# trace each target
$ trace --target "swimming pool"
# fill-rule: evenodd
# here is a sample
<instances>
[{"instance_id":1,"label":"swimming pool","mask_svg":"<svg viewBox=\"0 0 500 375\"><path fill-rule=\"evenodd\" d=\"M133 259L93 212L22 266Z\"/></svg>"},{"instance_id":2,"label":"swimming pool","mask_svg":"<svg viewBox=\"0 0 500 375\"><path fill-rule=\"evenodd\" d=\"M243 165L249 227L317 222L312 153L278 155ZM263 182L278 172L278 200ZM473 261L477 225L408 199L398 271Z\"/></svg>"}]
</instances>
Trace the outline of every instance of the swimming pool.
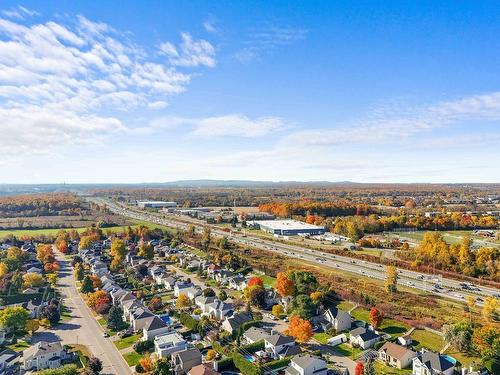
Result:
<instances>
[{"instance_id":1,"label":"swimming pool","mask_svg":"<svg viewBox=\"0 0 500 375\"><path fill-rule=\"evenodd\" d=\"M256 361L254 360L256 360L254 356L249 354L245 354L244 357L246 360L252 363Z\"/></svg>"},{"instance_id":2,"label":"swimming pool","mask_svg":"<svg viewBox=\"0 0 500 375\"><path fill-rule=\"evenodd\" d=\"M457 361L456 359L448 355L442 355L444 358L454 365L456 365Z\"/></svg>"},{"instance_id":3,"label":"swimming pool","mask_svg":"<svg viewBox=\"0 0 500 375\"><path fill-rule=\"evenodd\" d=\"M170 316L168 315L164 315L160 316L160 319L167 324L171 324L172 321Z\"/></svg>"}]
</instances>

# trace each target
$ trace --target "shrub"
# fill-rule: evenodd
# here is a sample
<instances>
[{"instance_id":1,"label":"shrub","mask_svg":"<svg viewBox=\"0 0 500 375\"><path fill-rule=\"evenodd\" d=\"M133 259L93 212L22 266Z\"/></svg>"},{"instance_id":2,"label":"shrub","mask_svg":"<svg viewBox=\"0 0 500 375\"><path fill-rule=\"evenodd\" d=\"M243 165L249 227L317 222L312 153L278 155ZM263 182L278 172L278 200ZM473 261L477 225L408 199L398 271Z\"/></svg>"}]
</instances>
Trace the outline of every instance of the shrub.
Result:
<instances>
[{"instance_id":1,"label":"shrub","mask_svg":"<svg viewBox=\"0 0 500 375\"><path fill-rule=\"evenodd\" d=\"M234 365L243 375L262 375L262 371L261 368L248 361L245 358L242 354L237 353L233 353L232 357Z\"/></svg>"},{"instance_id":2,"label":"shrub","mask_svg":"<svg viewBox=\"0 0 500 375\"><path fill-rule=\"evenodd\" d=\"M234 363L233 362L233 358L231 357L226 357L217 362L218 366L218 370L220 371L233 367Z\"/></svg>"},{"instance_id":3,"label":"shrub","mask_svg":"<svg viewBox=\"0 0 500 375\"><path fill-rule=\"evenodd\" d=\"M154 347L154 341L152 340L148 340L146 341L139 341L134 344L134 347L135 351L141 354L147 352L151 351Z\"/></svg>"},{"instance_id":4,"label":"shrub","mask_svg":"<svg viewBox=\"0 0 500 375\"><path fill-rule=\"evenodd\" d=\"M37 375L74 375L78 374L78 370L76 365L74 364L67 364L69 365L65 365L58 368L44 370L36 372Z\"/></svg>"},{"instance_id":5,"label":"shrub","mask_svg":"<svg viewBox=\"0 0 500 375\"><path fill-rule=\"evenodd\" d=\"M240 350L246 352L250 353L254 353L260 350L263 350L265 345L264 341L262 340L246 345L240 347Z\"/></svg>"},{"instance_id":6,"label":"shrub","mask_svg":"<svg viewBox=\"0 0 500 375\"><path fill-rule=\"evenodd\" d=\"M288 366L291 361L291 358L284 358L282 359L275 360L267 363L265 365L266 370L273 370L278 369L283 367Z\"/></svg>"},{"instance_id":7,"label":"shrub","mask_svg":"<svg viewBox=\"0 0 500 375\"><path fill-rule=\"evenodd\" d=\"M198 328L199 322L190 315L186 313L181 313L179 316L179 320L184 326L193 331L198 331Z\"/></svg>"}]
</instances>

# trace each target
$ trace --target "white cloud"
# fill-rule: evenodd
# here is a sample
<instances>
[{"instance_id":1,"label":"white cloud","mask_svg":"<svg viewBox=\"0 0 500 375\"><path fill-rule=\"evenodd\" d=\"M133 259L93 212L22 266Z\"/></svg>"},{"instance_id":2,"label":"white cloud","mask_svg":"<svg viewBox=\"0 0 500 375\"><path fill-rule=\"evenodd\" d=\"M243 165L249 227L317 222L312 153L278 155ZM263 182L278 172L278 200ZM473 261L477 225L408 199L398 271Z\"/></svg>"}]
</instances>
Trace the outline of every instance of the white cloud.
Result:
<instances>
[{"instance_id":1,"label":"white cloud","mask_svg":"<svg viewBox=\"0 0 500 375\"><path fill-rule=\"evenodd\" d=\"M160 45L160 51L167 56L168 56L170 63L176 66L191 67L203 66L212 67L216 66L215 53L215 49L210 42L201 39L199 40L194 40L190 34L185 32L180 34L182 41L177 49L171 42L165 42Z\"/></svg>"},{"instance_id":2,"label":"white cloud","mask_svg":"<svg viewBox=\"0 0 500 375\"><path fill-rule=\"evenodd\" d=\"M407 109L399 113L393 110L377 110L371 118L363 119L332 129L310 129L292 133L283 140L283 144L299 144L313 146L337 146L349 144L376 144L389 141L398 142L405 139L409 139L418 134L430 134L432 130L451 126L451 125L473 120L489 121L494 120L500 120L500 91L486 94L467 97L452 101L448 101L421 108Z\"/></svg>"},{"instance_id":3,"label":"white cloud","mask_svg":"<svg viewBox=\"0 0 500 375\"><path fill-rule=\"evenodd\" d=\"M170 97L184 91L191 78L190 74L177 71L175 66L156 62L152 56L108 25L92 21L78 15L76 23L49 22L28 24L0 18L0 147L4 150L18 150L17 155L21 157L40 151L49 152L59 146L99 140L112 133L131 131L131 127L120 120L120 112L140 109L158 110L166 107ZM213 59L214 52L205 41L193 41L189 34L183 34L183 43L180 48L179 61L191 66L202 64L212 66L216 63ZM24 14L29 15L27 11L17 9ZM0 159L6 158L4 152Z\"/></svg>"},{"instance_id":4,"label":"white cloud","mask_svg":"<svg viewBox=\"0 0 500 375\"><path fill-rule=\"evenodd\" d=\"M211 20L206 20L208 21L203 22L203 26L205 30L209 33L216 34L218 31L215 21Z\"/></svg>"},{"instance_id":5,"label":"white cloud","mask_svg":"<svg viewBox=\"0 0 500 375\"><path fill-rule=\"evenodd\" d=\"M21 20L27 17L32 17L37 16L40 14L38 12L28 9L25 7L19 5L18 7L9 9L10 10L3 10L2 13L5 16L10 18L17 19Z\"/></svg>"},{"instance_id":6,"label":"white cloud","mask_svg":"<svg viewBox=\"0 0 500 375\"><path fill-rule=\"evenodd\" d=\"M247 38L243 42L243 47L233 55L239 62L246 63L260 56L260 55L273 50L279 47L291 45L304 39L307 34L307 30L300 28L284 27L273 26L257 29L253 28L249 30Z\"/></svg>"},{"instance_id":7,"label":"white cloud","mask_svg":"<svg viewBox=\"0 0 500 375\"><path fill-rule=\"evenodd\" d=\"M227 115L202 118L194 118L176 117L170 116L157 118L151 121L148 127L140 130L143 132L151 132L183 126L186 131L192 136L208 138L231 137L235 137L252 138L261 137L273 132L280 131L289 126L281 118L273 117L262 117L251 119L241 114L231 114Z\"/></svg>"}]
</instances>

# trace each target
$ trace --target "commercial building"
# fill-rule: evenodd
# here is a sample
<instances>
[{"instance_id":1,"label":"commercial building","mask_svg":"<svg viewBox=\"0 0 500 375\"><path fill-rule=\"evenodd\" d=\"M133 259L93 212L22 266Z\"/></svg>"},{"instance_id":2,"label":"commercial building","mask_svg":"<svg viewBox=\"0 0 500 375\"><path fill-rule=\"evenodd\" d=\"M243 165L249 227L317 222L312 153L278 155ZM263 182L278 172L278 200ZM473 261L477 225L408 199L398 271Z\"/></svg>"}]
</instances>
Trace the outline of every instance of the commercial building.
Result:
<instances>
[{"instance_id":1,"label":"commercial building","mask_svg":"<svg viewBox=\"0 0 500 375\"><path fill-rule=\"evenodd\" d=\"M173 208L177 207L177 203L175 202L161 201L137 201L137 206L142 209L147 208Z\"/></svg>"},{"instance_id":2,"label":"commercial building","mask_svg":"<svg viewBox=\"0 0 500 375\"><path fill-rule=\"evenodd\" d=\"M298 221L292 220L268 220L264 221L252 221L247 224L260 228L260 229L273 234L285 236L296 235L320 235L325 233L325 228L321 226L318 226Z\"/></svg>"}]
</instances>

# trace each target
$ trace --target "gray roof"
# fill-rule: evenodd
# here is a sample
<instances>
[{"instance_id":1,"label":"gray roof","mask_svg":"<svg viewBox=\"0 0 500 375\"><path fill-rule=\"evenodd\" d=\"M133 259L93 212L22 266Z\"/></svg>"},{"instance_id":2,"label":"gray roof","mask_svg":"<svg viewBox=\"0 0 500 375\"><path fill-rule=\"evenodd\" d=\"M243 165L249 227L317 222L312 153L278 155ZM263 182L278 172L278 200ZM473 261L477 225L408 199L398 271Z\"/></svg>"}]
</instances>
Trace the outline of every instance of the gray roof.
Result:
<instances>
[{"instance_id":1,"label":"gray roof","mask_svg":"<svg viewBox=\"0 0 500 375\"><path fill-rule=\"evenodd\" d=\"M432 370L443 372L451 368L455 365L452 363L443 356L437 353L430 351L426 351L419 354L417 358L421 361L420 362L429 369Z\"/></svg>"},{"instance_id":2,"label":"gray roof","mask_svg":"<svg viewBox=\"0 0 500 375\"><path fill-rule=\"evenodd\" d=\"M359 327L349 332L350 336L360 336L363 341L369 341L371 340L380 337L376 333L364 327Z\"/></svg>"},{"instance_id":3,"label":"gray roof","mask_svg":"<svg viewBox=\"0 0 500 375\"><path fill-rule=\"evenodd\" d=\"M50 343L45 341L40 341L34 345L24 351L23 356L23 360L28 360L37 357L41 355L45 355L53 353L58 353L62 350L62 346L60 342L54 342Z\"/></svg>"},{"instance_id":4,"label":"gray roof","mask_svg":"<svg viewBox=\"0 0 500 375\"><path fill-rule=\"evenodd\" d=\"M274 346L282 345L290 343L295 342L294 338L290 336L285 336L278 333L265 338L267 339L264 340Z\"/></svg>"},{"instance_id":5,"label":"gray roof","mask_svg":"<svg viewBox=\"0 0 500 375\"><path fill-rule=\"evenodd\" d=\"M253 341L259 341L264 339L270 336L269 332L264 329L257 327L251 327L244 332L244 336Z\"/></svg>"},{"instance_id":6,"label":"gray roof","mask_svg":"<svg viewBox=\"0 0 500 375\"><path fill-rule=\"evenodd\" d=\"M183 362L191 361L191 360L202 357L202 355L199 349L197 348L190 348L192 349L188 349L180 351L175 353L174 356L176 356Z\"/></svg>"},{"instance_id":7,"label":"gray roof","mask_svg":"<svg viewBox=\"0 0 500 375\"><path fill-rule=\"evenodd\" d=\"M342 316L346 316L350 318L351 318L351 315L349 313L339 309L335 307L332 307L325 312L325 315L330 316L335 319L336 319Z\"/></svg>"},{"instance_id":8,"label":"gray roof","mask_svg":"<svg viewBox=\"0 0 500 375\"><path fill-rule=\"evenodd\" d=\"M312 362L317 361L321 361L324 365L326 369L326 362L319 358L308 354L300 354L302 355L297 355L291 359L298 366L304 369L309 366Z\"/></svg>"},{"instance_id":9,"label":"gray roof","mask_svg":"<svg viewBox=\"0 0 500 375\"><path fill-rule=\"evenodd\" d=\"M153 316L149 322L149 323L146 324L144 328L146 331L150 331L154 330L168 327L168 325L161 319L157 316Z\"/></svg>"}]
</instances>

